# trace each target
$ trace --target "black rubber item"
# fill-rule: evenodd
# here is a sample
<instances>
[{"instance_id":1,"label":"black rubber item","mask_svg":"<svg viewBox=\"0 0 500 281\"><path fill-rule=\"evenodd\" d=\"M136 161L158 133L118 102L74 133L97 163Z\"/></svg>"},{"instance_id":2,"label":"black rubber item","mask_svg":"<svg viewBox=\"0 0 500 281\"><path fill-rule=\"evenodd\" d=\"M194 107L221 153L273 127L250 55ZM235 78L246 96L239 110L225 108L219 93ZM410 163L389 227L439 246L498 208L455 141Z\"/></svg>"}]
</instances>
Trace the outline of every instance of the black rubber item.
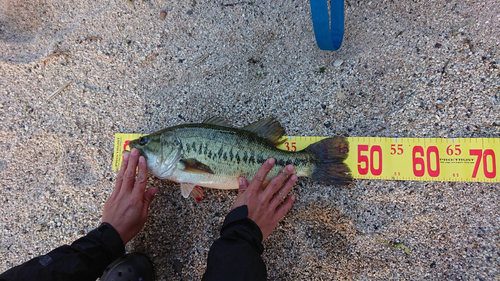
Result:
<instances>
[{"instance_id":1,"label":"black rubber item","mask_svg":"<svg viewBox=\"0 0 500 281\"><path fill-rule=\"evenodd\" d=\"M146 255L139 253L130 253L122 256L116 260L106 268L102 275L100 279L102 281L154 281L155 279L153 264L150 259Z\"/></svg>"}]
</instances>

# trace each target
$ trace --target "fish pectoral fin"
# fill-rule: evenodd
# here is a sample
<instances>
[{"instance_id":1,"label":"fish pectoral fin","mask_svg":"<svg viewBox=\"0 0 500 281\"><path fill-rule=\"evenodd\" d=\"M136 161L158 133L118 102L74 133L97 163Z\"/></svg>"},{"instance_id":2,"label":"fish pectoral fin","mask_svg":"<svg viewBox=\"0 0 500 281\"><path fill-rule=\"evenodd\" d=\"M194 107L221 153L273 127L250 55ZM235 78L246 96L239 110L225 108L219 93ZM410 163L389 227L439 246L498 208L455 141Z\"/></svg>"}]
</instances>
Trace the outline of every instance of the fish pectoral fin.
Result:
<instances>
[{"instance_id":1,"label":"fish pectoral fin","mask_svg":"<svg viewBox=\"0 0 500 281\"><path fill-rule=\"evenodd\" d=\"M193 158L189 158L191 159L183 159L179 161L183 164L184 164L184 169L182 169L186 172L199 173L205 173L214 174L214 173L210 167Z\"/></svg>"},{"instance_id":2,"label":"fish pectoral fin","mask_svg":"<svg viewBox=\"0 0 500 281\"><path fill-rule=\"evenodd\" d=\"M275 118L269 117L271 118L265 118L250 124L242 128L244 130L255 133L258 135L271 141L274 146L278 146L286 141L281 139L285 135L285 131L279 122L274 119Z\"/></svg>"},{"instance_id":3,"label":"fish pectoral fin","mask_svg":"<svg viewBox=\"0 0 500 281\"><path fill-rule=\"evenodd\" d=\"M234 127L226 121L220 117L216 116L211 116L213 117L206 118L206 119L202 121L202 123L216 125L227 127Z\"/></svg>"},{"instance_id":4,"label":"fish pectoral fin","mask_svg":"<svg viewBox=\"0 0 500 281\"><path fill-rule=\"evenodd\" d=\"M194 189L195 188L195 184L189 183L181 183L181 192L183 197L186 198L187 198Z\"/></svg>"},{"instance_id":5,"label":"fish pectoral fin","mask_svg":"<svg viewBox=\"0 0 500 281\"><path fill-rule=\"evenodd\" d=\"M190 192L190 196L194 198L197 202L201 201L203 198L204 197L202 188L199 186L194 186L193 190Z\"/></svg>"}]
</instances>

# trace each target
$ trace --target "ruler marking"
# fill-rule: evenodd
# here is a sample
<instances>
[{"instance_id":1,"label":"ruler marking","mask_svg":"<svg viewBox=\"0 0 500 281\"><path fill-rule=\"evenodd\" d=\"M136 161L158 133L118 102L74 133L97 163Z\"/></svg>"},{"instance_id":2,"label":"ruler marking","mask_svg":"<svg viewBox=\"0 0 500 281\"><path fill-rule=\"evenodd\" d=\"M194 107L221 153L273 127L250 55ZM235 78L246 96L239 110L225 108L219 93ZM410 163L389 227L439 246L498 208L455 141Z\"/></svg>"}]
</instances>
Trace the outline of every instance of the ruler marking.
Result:
<instances>
[{"instance_id":1,"label":"ruler marking","mask_svg":"<svg viewBox=\"0 0 500 281\"><path fill-rule=\"evenodd\" d=\"M365 137L347 137L350 141L350 152L347 158L346 163L352 171L354 178L361 179L390 180L428 181L500 182L500 173L497 169L500 165L500 146L498 145L500 138L401 138ZM129 140L135 139L145 134L115 134L113 154L113 170L119 170L122 158L123 145ZM326 137L315 136L288 136L289 140L296 142L297 147L303 148ZM364 145L368 144L368 150L358 151L360 144ZM364 175L359 174L358 165L366 166L363 171ZM492 169L491 158L495 157L495 169ZM474 155L469 154L471 150L477 150ZM479 151L484 152L479 160ZM278 147L286 150L286 145ZM423 146L417 150L414 150L416 146ZM487 155L483 155L485 150L488 150ZM495 177L487 178L492 176L495 171ZM431 150L429 146L435 146ZM472 178L472 174L478 175Z\"/></svg>"}]
</instances>

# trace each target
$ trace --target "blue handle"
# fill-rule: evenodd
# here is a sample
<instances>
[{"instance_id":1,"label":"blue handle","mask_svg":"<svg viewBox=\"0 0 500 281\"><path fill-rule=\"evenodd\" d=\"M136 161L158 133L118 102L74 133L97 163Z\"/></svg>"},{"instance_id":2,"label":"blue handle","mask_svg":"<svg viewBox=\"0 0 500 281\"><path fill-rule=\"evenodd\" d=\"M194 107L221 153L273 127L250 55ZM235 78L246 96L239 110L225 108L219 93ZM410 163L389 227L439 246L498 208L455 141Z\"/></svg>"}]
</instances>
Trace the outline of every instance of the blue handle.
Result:
<instances>
[{"instance_id":1,"label":"blue handle","mask_svg":"<svg viewBox=\"0 0 500 281\"><path fill-rule=\"evenodd\" d=\"M313 26L316 40L318 47L322 50L338 50L342 43L344 31L344 0L330 0L331 14L331 26L330 23L327 2L327 0L310 0Z\"/></svg>"}]
</instances>

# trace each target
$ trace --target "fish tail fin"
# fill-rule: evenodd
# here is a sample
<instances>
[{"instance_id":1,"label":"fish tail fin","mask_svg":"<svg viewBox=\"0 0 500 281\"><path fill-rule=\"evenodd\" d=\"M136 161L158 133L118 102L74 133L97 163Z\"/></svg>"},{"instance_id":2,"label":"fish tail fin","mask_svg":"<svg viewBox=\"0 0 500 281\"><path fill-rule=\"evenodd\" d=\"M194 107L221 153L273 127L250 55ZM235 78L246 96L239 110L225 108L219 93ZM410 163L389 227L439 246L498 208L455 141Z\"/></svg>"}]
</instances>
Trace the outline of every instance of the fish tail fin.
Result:
<instances>
[{"instance_id":1,"label":"fish tail fin","mask_svg":"<svg viewBox=\"0 0 500 281\"><path fill-rule=\"evenodd\" d=\"M350 169L344 162L348 155L349 144L347 138L339 137L334 137L330 138L324 139L307 147L306 150L312 157L313 169L310 177L312 180L331 185L347 185L352 181L352 177Z\"/></svg>"}]
</instances>

